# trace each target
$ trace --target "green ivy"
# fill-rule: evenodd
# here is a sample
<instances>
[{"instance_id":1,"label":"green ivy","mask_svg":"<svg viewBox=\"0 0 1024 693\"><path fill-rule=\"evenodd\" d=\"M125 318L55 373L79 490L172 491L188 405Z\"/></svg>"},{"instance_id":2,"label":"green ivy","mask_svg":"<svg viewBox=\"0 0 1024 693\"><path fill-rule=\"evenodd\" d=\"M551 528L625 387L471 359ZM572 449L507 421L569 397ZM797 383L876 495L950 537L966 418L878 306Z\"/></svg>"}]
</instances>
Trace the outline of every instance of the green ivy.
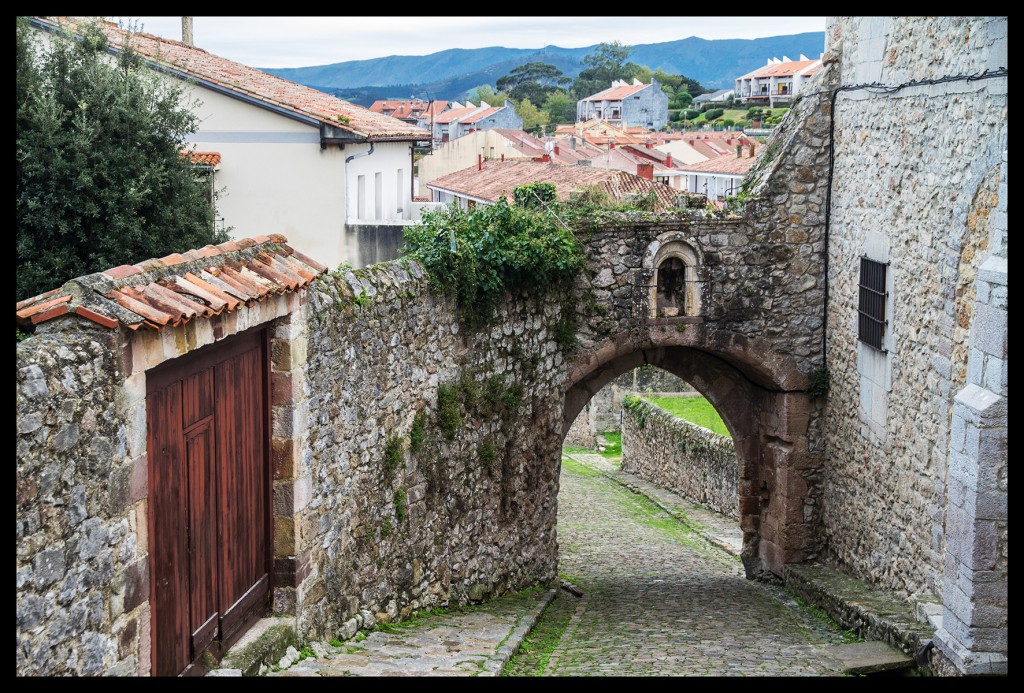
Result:
<instances>
[{"instance_id":1,"label":"green ivy","mask_svg":"<svg viewBox=\"0 0 1024 693\"><path fill-rule=\"evenodd\" d=\"M815 397L823 396L827 394L830 388L830 373L827 366L822 366L813 370L808 374L809 382L808 392Z\"/></svg>"},{"instance_id":2,"label":"green ivy","mask_svg":"<svg viewBox=\"0 0 1024 693\"><path fill-rule=\"evenodd\" d=\"M583 264L582 246L570 229L564 226L551 214L509 205L504 197L497 202L467 213L455 204L424 213L422 223L407 227L404 236L404 254L421 262L429 274L432 285L454 296L462 325L470 329L480 328L490 321L497 307L511 290L568 288Z\"/></svg>"},{"instance_id":3,"label":"green ivy","mask_svg":"<svg viewBox=\"0 0 1024 693\"><path fill-rule=\"evenodd\" d=\"M542 208L546 205L555 202L557 198L556 186L551 182L537 182L519 186L514 189L514 199L517 206L525 208Z\"/></svg>"},{"instance_id":4,"label":"green ivy","mask_svg":"<svg viewBox=\"0 0 1024 693\"><path fill-rule=\"evenodd\" d=\"M623 402L623 408L632 413L636 421L638 429L643 430L646 424L646 420L648 412L647 405L641 398L631 395L625 395Z\"/></svg>"},{"instance_id":5,"label":"green ivy","mask_svg":"<svg viewBox=\"0 0 1024 693\"><path fill-rule=\"evenodd\" d=\"M385 446L385 469L388 477L400 466L402 459L402 443L400 438L396 435L388 435Z\"/></svg>"},{"instance_id":6,"label":"green ivy","mask_svg":"<svg viewBox=\"0 0 1024 693\"><path fill-rule=\"evenodd\" d=\"M408 516L408 505L407 494L404 489L399 489L395 491L393 500L395 506L396 516L399 522L404 522Z\"/></svg>"},{"instance_id":7,"label":"green ivy","mask_svg":"<svg viewBox=\"0 0 1024 693\"><path fill-rule=\"evenodd\" d=\"M454 439L456 433L462 424L458 393L456 386L446 383L441 383L438 387L438 425L449 440Z\"/></svg>"},{"instance_id":8,"label":"green ivy","mask_svg":"<svg viewBox=\"0 0 1024 693\"><path fill-rule=\"evenodd\" d=\"M410 438L410 449L413 454L417 453L421 450L425 437L425 430L427 418L426 413L421 409L415 414L409 436Z\"/></svg>"}]
</instances>

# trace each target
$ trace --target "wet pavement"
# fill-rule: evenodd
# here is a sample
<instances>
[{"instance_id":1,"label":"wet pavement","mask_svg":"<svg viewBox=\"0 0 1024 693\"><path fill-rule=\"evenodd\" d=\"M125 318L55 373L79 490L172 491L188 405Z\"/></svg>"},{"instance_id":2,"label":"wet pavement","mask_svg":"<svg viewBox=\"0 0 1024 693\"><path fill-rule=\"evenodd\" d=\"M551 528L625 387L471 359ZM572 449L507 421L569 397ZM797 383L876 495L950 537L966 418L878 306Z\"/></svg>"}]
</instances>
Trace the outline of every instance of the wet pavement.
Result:
<instances>
[{"instance_id":1,"label":"wet pavement","mask_svg":"<svg viewBox=\"0 0 1024 693\"><path fill-rule=\"evenodd\" d=\"M745 579L739 558L740 534L737 523L619 470L616 464L599 455L575 454L564 458L559 495L559 572L573 589L540 588L442 614L427 616L333 646L325 643L309 643L313 657L288 656L265 676L501 676L651 676L841 676L844 669L829 647L844 642L842 633L801 606L780 587ZM531 655L530 634L543 618L555 618L565 615L556 628L564 627L549 657Z\"/></svg>"}]
</instances>

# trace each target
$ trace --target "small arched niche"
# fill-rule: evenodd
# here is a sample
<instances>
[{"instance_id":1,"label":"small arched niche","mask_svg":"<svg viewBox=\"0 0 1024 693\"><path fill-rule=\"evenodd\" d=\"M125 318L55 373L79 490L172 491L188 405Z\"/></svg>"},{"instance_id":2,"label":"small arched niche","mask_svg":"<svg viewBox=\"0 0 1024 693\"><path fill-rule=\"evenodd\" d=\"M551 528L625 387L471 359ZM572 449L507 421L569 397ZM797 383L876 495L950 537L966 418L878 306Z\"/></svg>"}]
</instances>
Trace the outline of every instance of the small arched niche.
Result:
<instances>
[{"instance_id":1,"label":"small arched niche","mask_svg":"<svg viewBox=\"0 0 1024 693\"><path fill-rule=\"evenodd\" d=\"M651 266L654 270L649 285L648 318L668 318L700 315L701 311L698 274L699 260L697 252L686 242L679 240L670 240L660 245L651 260Z\"/></svg>"}]
</instances>

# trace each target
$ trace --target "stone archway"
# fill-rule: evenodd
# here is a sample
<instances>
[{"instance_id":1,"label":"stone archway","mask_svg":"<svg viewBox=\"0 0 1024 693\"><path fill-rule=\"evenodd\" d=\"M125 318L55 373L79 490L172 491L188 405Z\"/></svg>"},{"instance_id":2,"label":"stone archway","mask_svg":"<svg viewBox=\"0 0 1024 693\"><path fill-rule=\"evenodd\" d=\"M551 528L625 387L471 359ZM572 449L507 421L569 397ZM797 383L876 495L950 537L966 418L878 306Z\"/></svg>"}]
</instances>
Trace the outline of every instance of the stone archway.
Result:
<instances>
[{"instance_id":1,"label":"stone archway","mask_svg":"<svg viewBox=\"0 0 1024 693\"><path fill-rule=\"evenodd\" d=\"M716 408L732 435L739 465L739 512L743 541L741 555L748 578L767 571L781 577L785 564L802 562L815 553L813 542L817 491L814 480L822 462L820 454L812 451L808 441L811 407L806 378L791 359L773 355L766 340L706 328L699 324L690 324L681 332L673 325L652 326L644 342L623 337L606 341L579 355L568 371L563 416L563 435L592 396L618 375L647 363L680 376L703 394Z\"/></svg>"}]
</instances>

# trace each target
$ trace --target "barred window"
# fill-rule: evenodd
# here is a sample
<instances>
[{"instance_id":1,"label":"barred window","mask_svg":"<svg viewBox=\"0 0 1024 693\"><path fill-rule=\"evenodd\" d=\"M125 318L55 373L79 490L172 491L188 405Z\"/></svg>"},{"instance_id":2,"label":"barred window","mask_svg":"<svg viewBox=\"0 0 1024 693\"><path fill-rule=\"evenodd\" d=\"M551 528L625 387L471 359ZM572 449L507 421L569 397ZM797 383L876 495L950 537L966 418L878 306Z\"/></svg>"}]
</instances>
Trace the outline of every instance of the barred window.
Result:
<instances>
[{"instance_id":1,"label":"barred window","mask_svg":"<svg viewBox=\"0 0 1024 693\"><path fill-rule=\"evenodd\" d=\"M887 321L885 311L886 297L886 272L887 264L861 257L859 292L859 320L858 339L876 349L884 352L883 343Z\"/></svg>"}]
</instances>

